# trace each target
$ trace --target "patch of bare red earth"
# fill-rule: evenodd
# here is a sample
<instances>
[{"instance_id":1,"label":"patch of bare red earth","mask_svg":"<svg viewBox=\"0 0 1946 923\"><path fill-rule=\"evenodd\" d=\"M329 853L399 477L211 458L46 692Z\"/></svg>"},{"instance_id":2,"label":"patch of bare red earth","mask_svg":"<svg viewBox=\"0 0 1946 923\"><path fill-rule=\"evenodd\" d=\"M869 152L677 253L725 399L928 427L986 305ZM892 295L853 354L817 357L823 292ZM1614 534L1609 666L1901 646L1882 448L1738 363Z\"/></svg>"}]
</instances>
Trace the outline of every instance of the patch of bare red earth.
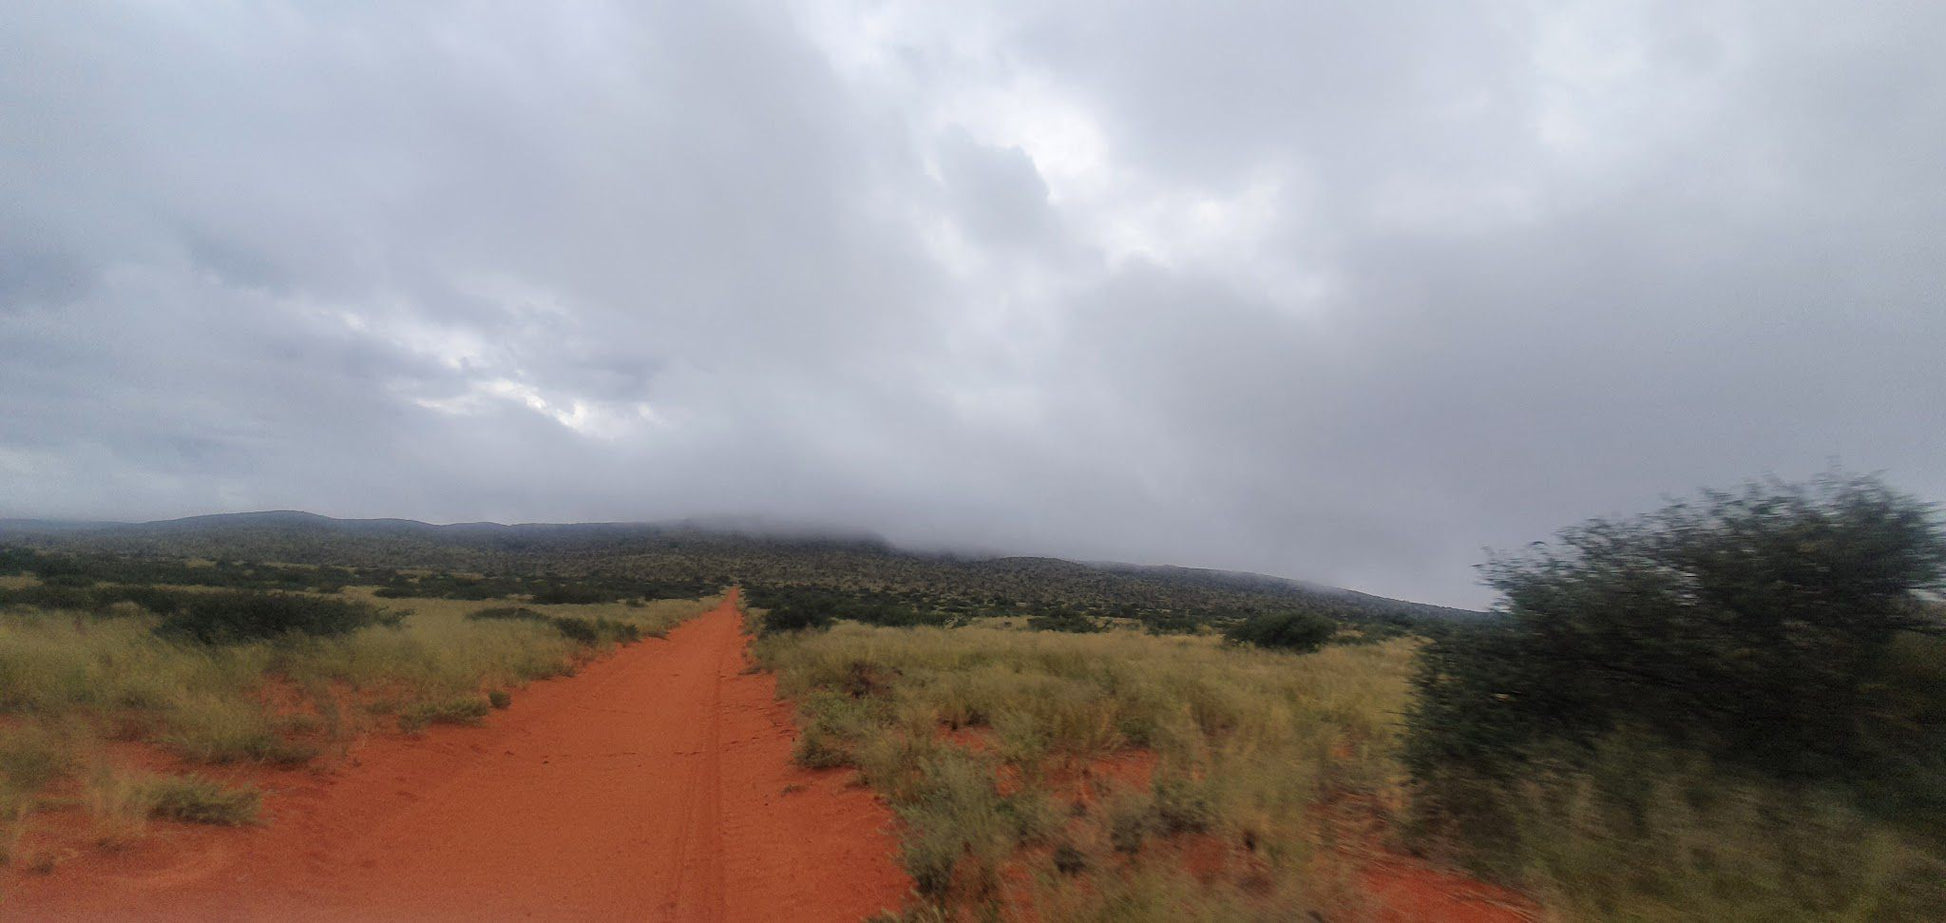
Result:
<instances>
[{"instance_id":1,"label":"patch of bare red earth","mask_svg":"<svg viewBox=\"0 0 1946 923\"><path fill-rule=\"evenodd\" d=\"M1513 890L1474 878L1459 870L1387 848L1388 817L1396 814L1399 804L1385 810L1371 797L1353 796L1338 800L1329 807L1326 821L1332 831L1335 846L1331 861L1353 893L1354 918L1372 923L1525 923L1543 918L1536 902Z\"/></svg>"},{"instance_id":2,"label":"patch of bare red earth","mask_svg":"<svg viewBox=\"0 0 1946 923\"><path fill-rule=\"evenodd\" d=\"M852 921L903 904L912 884L892 859L895 843L890 813L870 791L847 785L848 773L802 771L789 760L794 731L789 703L776 701L773 677L745 671L744 638L733 598L675 630L666 641L647 641L586 667L574 678L533 684L483 728L441 728L418 740L379 738L368 743L338 772L277 774L263 827L238 832L158 825L158 834L124 852L85 851L46 876L8 872L0 917L21 919L368 920L621 919L731 921Z\"/></svg>"}]
</instances>

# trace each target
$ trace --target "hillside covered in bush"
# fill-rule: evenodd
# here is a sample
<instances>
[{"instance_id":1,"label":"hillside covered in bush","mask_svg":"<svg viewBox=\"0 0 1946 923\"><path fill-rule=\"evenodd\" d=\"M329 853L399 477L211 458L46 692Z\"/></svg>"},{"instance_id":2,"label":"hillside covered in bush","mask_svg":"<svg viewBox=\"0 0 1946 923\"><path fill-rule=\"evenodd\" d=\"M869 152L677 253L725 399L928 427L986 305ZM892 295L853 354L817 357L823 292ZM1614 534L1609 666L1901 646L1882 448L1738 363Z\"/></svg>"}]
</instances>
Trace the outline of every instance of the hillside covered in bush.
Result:
<instances>
[{"instance_id":1,"label":"hillside covered in bush","mask_svg":"<svg viewBox=\"0 0 1946 923\"><path fill-rule=\"evenodd\" d=\"M875 538L721 529L692 524L435 525L403 520L338 520L304 513L276 512L203 517L144 524L54 524L32 521L0 521L0 545L14 545L15 567L107 581L138 573L144 581L289 588L309 580L318 590L353 582L384 587L378 595L492 599L529 593L556 602L598 602L623 598L692 595L736 582L763 594L835 596L855 608L887 613L894 623L939 623L985 615L1027 614L1074 626L1111 618L1134 620L1163 631L1192 630L1201 623L1225 627L1253 616L1296 611L1355 625L1381 636L1479 618L1481 613L1397 600L1261 575L1181 568L1081 563L1042 557L964 557L903 551ZM281 567L260 562L318 565L324 569ZM188 568L183 557L218 563Z\"/></svg>"}]
</instances>

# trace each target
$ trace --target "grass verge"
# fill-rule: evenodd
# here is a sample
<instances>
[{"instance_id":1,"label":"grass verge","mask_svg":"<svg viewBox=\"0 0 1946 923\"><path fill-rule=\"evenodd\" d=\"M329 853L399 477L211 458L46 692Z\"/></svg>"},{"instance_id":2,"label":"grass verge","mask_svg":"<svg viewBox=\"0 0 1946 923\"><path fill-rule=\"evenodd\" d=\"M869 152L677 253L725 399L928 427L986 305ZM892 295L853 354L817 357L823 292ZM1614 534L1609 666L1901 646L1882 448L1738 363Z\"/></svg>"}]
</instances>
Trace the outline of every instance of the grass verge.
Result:
<instances>
[{"instance_id":1,"label":"grass verge","mask_svg":"<svg viewBox=\"0 0 1946 923\"><path fill-rule=\"evenodd\" d=\"M903 824L901 855L930 913L992 915L1009 906L1032 905L1044 919L1285 919L1344 911L1345 894L1331 886L1328 813L1334 801L1356 797L1384 812L1402 805L1404 777L1396 756L1414 643L1401 640L1300 655L1222 646L1214 637L1156 637L1122 630L1088 635L987 629L883 628L841 623L826 633L769 634L755 646L760 661L778 673L781 693L798 700L803 728L797 759L807 766L851 765L888 799Z\"/></svg>"}]
</instances>

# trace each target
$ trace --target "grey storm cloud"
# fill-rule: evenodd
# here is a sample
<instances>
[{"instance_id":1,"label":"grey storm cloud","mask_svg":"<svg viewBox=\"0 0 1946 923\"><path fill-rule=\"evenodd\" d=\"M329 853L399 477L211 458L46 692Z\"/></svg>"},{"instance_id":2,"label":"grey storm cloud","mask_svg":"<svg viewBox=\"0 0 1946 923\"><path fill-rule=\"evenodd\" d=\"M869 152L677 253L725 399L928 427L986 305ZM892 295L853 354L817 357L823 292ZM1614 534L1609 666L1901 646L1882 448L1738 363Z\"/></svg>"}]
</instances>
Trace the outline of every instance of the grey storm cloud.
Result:
<instances>
[{"instance_id":1,"label":"grey storm cloud","mask_svg":"<svg viewBox=\"0 0 1946 923\"><path fill-rule=\"evenodd\" d=\"M342 516L565 521L751 515L876 530L901 543L1250 569L1450 604L1482 604L1471 565L1570 523L1751 476L1806 477L1836 461L1927 497L1946 497L1946 182L1945 7L1931 3L1775 3L946 4L835 1L782 4L15 3L0 13L0 515L136 518L289 506Z\"/></svg>"}]
</instances>

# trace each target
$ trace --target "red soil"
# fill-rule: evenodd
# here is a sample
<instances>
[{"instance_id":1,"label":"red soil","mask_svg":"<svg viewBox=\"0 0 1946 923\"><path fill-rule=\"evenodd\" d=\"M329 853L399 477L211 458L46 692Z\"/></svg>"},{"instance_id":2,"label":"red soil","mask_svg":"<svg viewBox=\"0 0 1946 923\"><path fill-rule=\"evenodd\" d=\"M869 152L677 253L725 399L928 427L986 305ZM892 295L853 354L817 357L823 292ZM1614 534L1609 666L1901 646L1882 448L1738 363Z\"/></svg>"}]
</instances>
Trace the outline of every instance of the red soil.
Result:
<instances>
[{"instance_id":1,"label":"red soil","mask_svg":"<svg viewBox=\"0 0 1946 923\"><path fill-rule=\"evenodd\" d=\"M1403 857L1391 857L1361 869L1359 881L1376 909L1373 919L1378 923L1525 923L1540 918L1534 902L1506 889Z\"/></svg>"},{"instance_id":2,"label":"red soil","mask_svg":"<svg viewBox=\"0 0 1946 923\"><path fill-rule=\"evenodd\" d=\"M647 641L587 667L576 678L534 684L481 728L440 728L421 740L375 739L339 772L282 774L266 801L268 825L243 832L160 825L146 842L122 852L85 851L46 876L9 872L0 915L8 918L224 920L464 919L855 920L902 903L912 884L894 863L890 813L870 792L846 785L842 774L803 771L790 764L793 729L788 704L776 701L770 675L744 673L744 641L734 598L672 632L667 641Z\"/></svg>"}]
</instances>

